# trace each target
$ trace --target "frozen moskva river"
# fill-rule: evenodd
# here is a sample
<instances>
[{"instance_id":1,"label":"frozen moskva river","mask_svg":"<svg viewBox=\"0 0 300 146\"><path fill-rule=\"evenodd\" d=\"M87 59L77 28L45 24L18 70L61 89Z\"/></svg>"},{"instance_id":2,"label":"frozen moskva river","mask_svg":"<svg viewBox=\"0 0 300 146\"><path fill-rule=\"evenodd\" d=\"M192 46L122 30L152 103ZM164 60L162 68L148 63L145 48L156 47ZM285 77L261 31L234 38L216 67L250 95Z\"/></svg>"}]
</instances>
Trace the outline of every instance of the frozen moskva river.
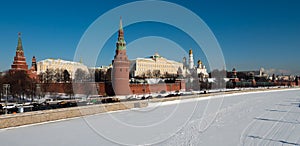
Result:
<instances>
[{"instance_id":1,"label":"frozen moskva river","mask_svg":"<svg viewBox=\"0 0 300 146\"><path fill-rule=\"evenodd\" d=\"M220 95L202 98L160 103L149 103L149 107L145 108L114 112L95 115L40 124L0 130L0 138L1 146L58 146L75 146L124 145L168 145L172 146L177 145L226 145L230 146L237 145L300 145L300 90L295 89L290 90L274 91L251 93L243 93L228 95Z\"/></svg>"}]
</instances>

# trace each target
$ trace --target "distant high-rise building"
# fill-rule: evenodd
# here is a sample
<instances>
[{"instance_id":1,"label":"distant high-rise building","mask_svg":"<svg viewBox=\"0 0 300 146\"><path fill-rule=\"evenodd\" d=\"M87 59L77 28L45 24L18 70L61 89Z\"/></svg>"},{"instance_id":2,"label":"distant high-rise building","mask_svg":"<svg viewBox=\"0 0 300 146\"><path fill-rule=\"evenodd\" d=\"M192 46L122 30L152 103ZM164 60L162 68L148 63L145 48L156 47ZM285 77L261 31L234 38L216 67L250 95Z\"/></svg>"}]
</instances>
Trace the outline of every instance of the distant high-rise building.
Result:
<instances>
[{"instance_id":1,"label":"distant high-rise building","mask_svg":"<svg viewBox=\"0 0 300 146\"><path fill-rule=\"evenodd\" d=\"M129 69L130 63L126 54L126 43L124 39L124 33L122 25L122 19L120 19L120 25L118 33L118 40L116 44L116 50L113 62L112 77L112 83L115 94L116 95L129 95L131 91L130 92L129 83Z\"/></svg>"}]
</instances>

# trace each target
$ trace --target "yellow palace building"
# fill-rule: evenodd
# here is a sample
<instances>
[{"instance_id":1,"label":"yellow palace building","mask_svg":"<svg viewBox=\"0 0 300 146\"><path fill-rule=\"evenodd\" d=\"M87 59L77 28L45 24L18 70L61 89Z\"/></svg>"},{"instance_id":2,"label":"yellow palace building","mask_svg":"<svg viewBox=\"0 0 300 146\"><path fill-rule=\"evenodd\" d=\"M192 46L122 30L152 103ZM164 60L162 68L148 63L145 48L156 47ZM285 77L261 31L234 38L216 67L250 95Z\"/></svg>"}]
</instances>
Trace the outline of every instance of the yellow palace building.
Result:
<instances>
[{"instance_id":1,"label":"yellow palace building","mask_svg":"<svg viewBox=\"0 0 300 146\"><path fill-rule=\"evenodd\" d=\"M176 75L179 68L183 69L183 64L172 60L167 60L167 59L162 57L157 53L156 52L153 56L146 58L136 58L135 60L131 60L130 71L132 77L164 77L167 75Z\"/></svg>"}]
</instances>

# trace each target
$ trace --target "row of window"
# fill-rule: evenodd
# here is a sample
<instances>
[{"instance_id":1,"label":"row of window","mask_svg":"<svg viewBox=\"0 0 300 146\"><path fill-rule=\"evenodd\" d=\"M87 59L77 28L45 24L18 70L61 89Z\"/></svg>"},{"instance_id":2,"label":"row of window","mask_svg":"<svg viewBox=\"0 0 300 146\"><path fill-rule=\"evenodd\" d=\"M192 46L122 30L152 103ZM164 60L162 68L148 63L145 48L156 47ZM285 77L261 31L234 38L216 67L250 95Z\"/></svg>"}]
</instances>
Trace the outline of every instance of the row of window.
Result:
<instances>
[{"instance_id":1,"label":"row of window","mask_svg":"<svg viewBox=\"0 0 300 146\"><path fill-rule=\"evenodd\" d=\"M170 69L160 69L160 72L176 73L177 73L178 69L174 68ZM147 72L150 70L152 72L157 69L137 69L136 72L146 73Z\"/></svg>"},{"instance_id":2,"label":"row of window","mask_svg":"<svg viewBox=\"0 0 300 146\"><path fill-rule=\"evenodd\" d=\"M154 64L138 64L137 67L140 68L145 68L143 67L148 68L154 68L152 67L161 68L177 68L178 66L179 65L166 64L168 65L164 64L158 64L160 65Z\"/></svg>"}]
</instances>

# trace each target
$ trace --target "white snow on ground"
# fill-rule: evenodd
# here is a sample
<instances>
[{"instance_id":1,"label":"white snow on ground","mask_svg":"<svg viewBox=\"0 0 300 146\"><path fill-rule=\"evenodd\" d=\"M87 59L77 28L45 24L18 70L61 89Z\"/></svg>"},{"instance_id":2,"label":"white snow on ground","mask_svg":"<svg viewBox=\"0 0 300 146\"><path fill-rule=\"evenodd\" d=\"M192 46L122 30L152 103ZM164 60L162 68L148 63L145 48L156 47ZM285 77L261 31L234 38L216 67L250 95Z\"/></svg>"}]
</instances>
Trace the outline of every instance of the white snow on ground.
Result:
<instances>
[{"instance_id":1,"label":"white snow on ground","mask_svg":"<svg viewBox=\"0 0 300 146\"><path fill-rule=\"evenodd\" d=\"M85 145L155 145L241 145L300 145L300 90L294 88L293 90L277 91L271 91L255 93L239 93L231 95L219 95L195 99L181 100L159 103L150 103L149 107L141 109L137 109L101 114L62 121L10 129L5 129L0 131L0 137L1 145Z\"/></svg>"}]
</instances>

